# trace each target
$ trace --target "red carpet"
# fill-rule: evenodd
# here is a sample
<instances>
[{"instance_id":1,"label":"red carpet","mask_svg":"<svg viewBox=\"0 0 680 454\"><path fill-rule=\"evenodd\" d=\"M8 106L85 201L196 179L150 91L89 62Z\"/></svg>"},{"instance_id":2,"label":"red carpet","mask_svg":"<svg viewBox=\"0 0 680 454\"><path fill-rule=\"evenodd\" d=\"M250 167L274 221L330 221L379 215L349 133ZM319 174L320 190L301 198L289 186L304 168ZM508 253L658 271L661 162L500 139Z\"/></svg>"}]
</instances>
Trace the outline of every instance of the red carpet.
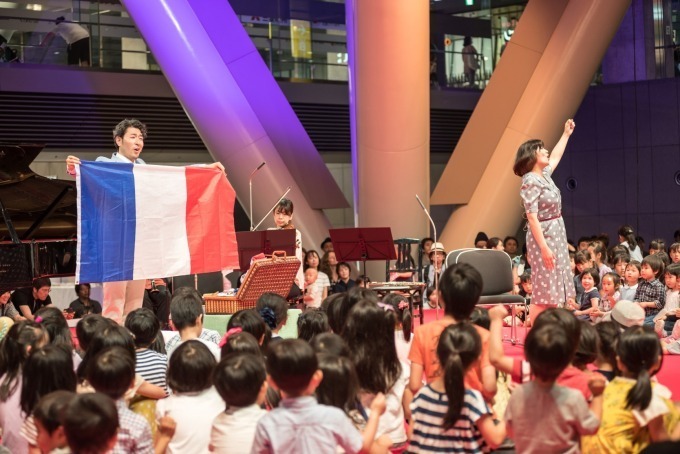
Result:
<instances>
[{"instance_id":1,"label":"red carpet","mask_svg":"<svg viewBox=\"0 0 680 454\"><path fill-rule=\"evenodd\" d=\"M673 395L673 401L680 401L680 382L677 378L680 374L680 355L664 355L662 368L656 375L659 382L670 389ZM504 344L506 355L513 356L523 357L523 345L513 345L510 341L510 328L504 328L504 340L508 340ZM433 309L425 309L424 314L426 323L437 319L437 312ZM525 338L525 328L518 326L516 335L520 342ZM443 317L443 311L439 310L439 318ZM419 320L415 322L419 325Z\"/></svg>"}]
</instances>

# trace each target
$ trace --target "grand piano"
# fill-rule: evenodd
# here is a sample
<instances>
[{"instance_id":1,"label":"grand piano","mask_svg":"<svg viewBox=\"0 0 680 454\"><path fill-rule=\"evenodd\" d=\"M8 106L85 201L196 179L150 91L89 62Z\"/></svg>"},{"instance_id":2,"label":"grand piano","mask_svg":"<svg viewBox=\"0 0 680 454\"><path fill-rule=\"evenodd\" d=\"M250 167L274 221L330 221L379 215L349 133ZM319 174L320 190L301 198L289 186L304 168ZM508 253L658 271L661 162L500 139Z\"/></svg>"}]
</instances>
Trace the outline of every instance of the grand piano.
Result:
<instances>
[{"instance_id":1,"label":"grand piano","mask_svg":"<svg viewBox=\"0 0 680 454\"><path fill-rule=\"evenodd\" d=\"M30 285L35 277L49 277L73 276L75 272L76 254L77 212L75 182L48 178L35 174L29 167L45 145L40 144L24 144L16 145L0 144L0 216L4 222L0 222L0 292Z\"/></svg>"}]
</instances>

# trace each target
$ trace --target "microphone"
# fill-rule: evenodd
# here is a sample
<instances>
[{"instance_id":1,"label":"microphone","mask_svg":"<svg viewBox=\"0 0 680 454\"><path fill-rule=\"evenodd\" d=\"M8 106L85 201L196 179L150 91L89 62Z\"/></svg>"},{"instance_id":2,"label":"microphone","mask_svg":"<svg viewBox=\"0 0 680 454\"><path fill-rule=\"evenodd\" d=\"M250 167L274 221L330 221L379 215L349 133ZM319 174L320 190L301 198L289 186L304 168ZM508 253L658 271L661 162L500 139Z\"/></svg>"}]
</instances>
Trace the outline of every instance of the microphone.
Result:
<instances>
[{"instance_id":1,"label":"microphone","mask_svg":"<svg viewBox=\"0 0 680 454\"><path fill-rule=\"evenodd\" d=\"M264 160L258 167L253 170L249 178L249 212L251 232L253 229L253 214L252 201L253 197L252 196L252 181L253 177L266 163Z\"/></svg>"},{"instance_id":2,"label":"microphone","mask_svg":"<svg viewBox=\"0 0 680 454\"><path fill-rule=\"evenodd\" d=\"M422 209L427 213L428 213L428 211L424 205L422 201L417 194L415 196ZM429 215L428 216L429 218Z\"/></svg>"},{"instance_id":3,"label":"microphone","mask_svg":"<svg viewBox=\"0 0 680 454\"><path fill-rule=\"evenodd\" d=\"M437 244L437 232L435 224L427 209L418 195L416 193L415 197L429 220L433 230L434 243ZM434 273L435 287L435 295L438 300L439 278L438 274L435 269ZM439 302L437 299L436 316L439 320Z\"/></svg>"}]
</instances>

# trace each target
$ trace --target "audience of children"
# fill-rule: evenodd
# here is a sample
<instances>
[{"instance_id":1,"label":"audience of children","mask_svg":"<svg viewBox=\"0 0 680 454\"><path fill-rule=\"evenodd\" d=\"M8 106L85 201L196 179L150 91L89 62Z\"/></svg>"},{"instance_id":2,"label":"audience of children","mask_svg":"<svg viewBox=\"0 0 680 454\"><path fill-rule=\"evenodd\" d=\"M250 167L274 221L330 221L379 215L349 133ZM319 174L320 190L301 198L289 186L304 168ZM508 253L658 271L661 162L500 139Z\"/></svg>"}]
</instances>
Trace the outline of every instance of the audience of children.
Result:
<instances>
[{"instance_id":1,"label":"audience of children","mask_svg":"<svg viewBox=\"0 0 680 454\"><path fill-rule=\"evenodd\" d=\"M217 333L203 328L202 298L194 289L176 289L171 306L172 323L180 332L166 344L167 356L152 349L160 328L157 318L145 308L129 313L124 329L97 315L85 315L76 328L80 349L75 354L63 313L48 307L35 314L39 323L18 321L0 343L0 423L3 445L20 454L32 448L44 452L169 452L424 452L489 452L510 437L518 452L638 452L653 441L680 439L680 415L671 403L668 389L649 380L660 367L662 352L680 353L679 303L680 242L636 263L620 245L612 248L607 262L606 244L590 240L594 264L587 249L574 254L582 291L577 308L547 310L537 318L526 339L525 360L504 356L502 329L508 310L499 306L487 313L476 307L483 283L475 268L460 263L442 271L438 292L431 297L443 307L443 317L414 328L407 298L394 292L379 301L375 293L360 287L316 301L299 316L299 340L282 340L278 331L286 324L288 304L277 294L263 294L256 308L233 314L219 348ZM505 411L493 412L497 371L509 374L515 382ZM130 409L126 397L136 393L154 399L155 421L151 423ZM520 292L531 297L530 274L519 276ZM81 384L76 395L67 377L76 367ZM318 256L309 261L310 274L317 274ZM42 369L33 367L39 358L45 358Z\"/></svg>"}]
</instances>

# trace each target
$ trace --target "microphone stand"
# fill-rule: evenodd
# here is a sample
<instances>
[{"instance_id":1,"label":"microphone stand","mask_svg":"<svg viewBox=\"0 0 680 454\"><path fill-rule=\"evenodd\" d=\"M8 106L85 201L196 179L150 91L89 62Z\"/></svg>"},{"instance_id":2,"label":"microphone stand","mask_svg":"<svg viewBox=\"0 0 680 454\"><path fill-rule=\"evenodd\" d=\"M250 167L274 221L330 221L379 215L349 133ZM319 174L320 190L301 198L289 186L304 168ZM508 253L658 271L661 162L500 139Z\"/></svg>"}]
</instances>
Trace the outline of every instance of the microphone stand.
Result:
<instances>
[{"instance_id":1,"label":"microphone stand","mask_svg":"<svg viewBox=\"0 0 680 454\"><path fill-rule=\"evenodd\" d=\"M282 199L284 199L289 192L291 191L291 187L289 186L285 192L283 194L272 207L265 215L255 227L251 228L251 231L255 231L276 207Z\"/></svg>"},{"instance_id":2,"label":"microphone stand","mask_svg":"<svg viewBox=\"0 0 680 454\"><path fill-rule=\"evenodd\" d=\"M433 230L434 242L436 245L437 241L437 232L435 224L429 213L427 209L417 194L415 196L418 202L429 220ZM440 308L439 299L439 291L438 293L439 285L439 276L435 268L434 272L435 288L436 310L436 315L437 321L439 318L439 306ZM435 264L430 264L433 266Z\"/></svg>"},{"instance_id":3,"label":"microphone stand","mask_svg":"<svg viewBox=\"0 0 680 454\"><path fill-rule=\"evenodd\" d=\"M249 178L249 206L250 226L250 230L253 231L253 211L252 202L253 198L252 193L252 182L254 175L267 163L263 161L251 174Z\"/></svg>"}]
</instances>

